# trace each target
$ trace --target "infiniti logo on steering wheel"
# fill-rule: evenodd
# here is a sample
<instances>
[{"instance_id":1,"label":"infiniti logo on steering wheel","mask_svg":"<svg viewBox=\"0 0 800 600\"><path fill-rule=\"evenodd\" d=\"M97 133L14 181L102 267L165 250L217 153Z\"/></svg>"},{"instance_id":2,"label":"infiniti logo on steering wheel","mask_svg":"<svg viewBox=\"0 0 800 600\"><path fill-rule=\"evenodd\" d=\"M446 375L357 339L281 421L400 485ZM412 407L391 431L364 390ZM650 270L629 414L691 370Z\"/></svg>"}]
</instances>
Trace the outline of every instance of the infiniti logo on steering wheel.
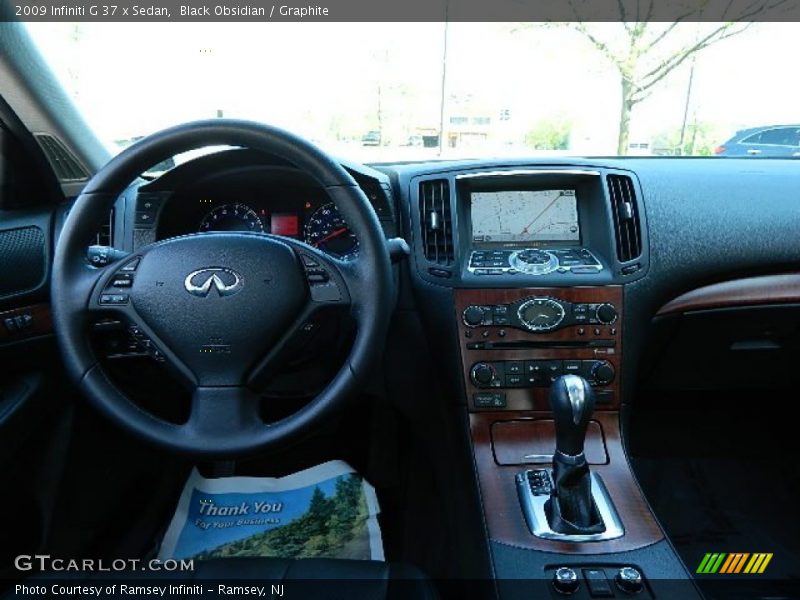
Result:
<instances>
[{"instance_id":1,"label":"infiniti logo on steering wheel","mask_svg":"<svg viewBox=\"0 0 800 600\"><path fill-rule=\"evenodd\" d=\"M210 267L194 271L187 276L184 282L184 286L187 291L192 294L201 297L207 297L213 286L220 297L233 295L239 292L243 287L243 278L237 272L232 269L221 267Z\"/></svg>"}]
</instances>

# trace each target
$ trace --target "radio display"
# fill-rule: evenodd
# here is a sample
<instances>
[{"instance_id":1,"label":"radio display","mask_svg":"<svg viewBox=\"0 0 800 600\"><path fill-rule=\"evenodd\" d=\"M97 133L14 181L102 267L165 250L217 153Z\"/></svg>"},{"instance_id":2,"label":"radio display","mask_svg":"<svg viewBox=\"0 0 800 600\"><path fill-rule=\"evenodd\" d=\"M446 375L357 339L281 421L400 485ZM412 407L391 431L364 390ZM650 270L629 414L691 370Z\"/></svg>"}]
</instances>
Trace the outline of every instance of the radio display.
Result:
<instances>
[{"instance_id":1,"label":"radio display","mask_svg":"<svg viewBox=\"0 0 800 600\"><path fill-rule=\"evenodd\" d=\"M484 191L471 193L472 242L483 243L580 242L580 233L575 190L563 190Z\"/></svg>"}]
</instances>

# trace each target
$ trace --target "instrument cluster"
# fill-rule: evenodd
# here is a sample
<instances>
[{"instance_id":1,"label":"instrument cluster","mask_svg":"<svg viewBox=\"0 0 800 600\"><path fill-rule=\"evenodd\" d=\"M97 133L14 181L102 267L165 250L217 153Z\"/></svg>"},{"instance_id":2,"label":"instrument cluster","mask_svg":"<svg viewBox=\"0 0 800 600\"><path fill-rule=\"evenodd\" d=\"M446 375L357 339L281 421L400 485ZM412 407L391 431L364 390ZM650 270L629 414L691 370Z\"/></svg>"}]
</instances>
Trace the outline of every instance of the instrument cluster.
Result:
<instances>
[{"instance_id":1,"label":"instrument cluster","mask_svg":"<svg viewBox=\"0 0 800 600\"><path fill-rule=\"evenodd\" d=\"M358 242L337 208L320 188L306 185L293 185L284 183L279 185L239 186L230 187L213 185L202 189L191 189L174 193L165 206L158 223L158 240L179 235L218 231L239 231L272 234L301 240L338 259L349 260L356 256L358 249Z\"/></svg>"}]
</instances>

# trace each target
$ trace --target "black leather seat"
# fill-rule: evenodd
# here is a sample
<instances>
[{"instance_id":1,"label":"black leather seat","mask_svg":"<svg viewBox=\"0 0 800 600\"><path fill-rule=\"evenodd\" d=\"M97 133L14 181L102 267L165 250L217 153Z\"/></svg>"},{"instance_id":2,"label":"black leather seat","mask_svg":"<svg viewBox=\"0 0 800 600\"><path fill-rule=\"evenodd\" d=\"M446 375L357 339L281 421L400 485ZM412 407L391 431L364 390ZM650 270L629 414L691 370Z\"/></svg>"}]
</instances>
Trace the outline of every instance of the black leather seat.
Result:
<instances>
[{"instance_id":1,"label":"black leather seat","mask_svg":"<svg viewBox=\"0 0 800 600\"><path fill-rule=\"evenodd\" d=\"M272 586L284 585L284 597L309 599L406 600L436 600L438 594L432 582L417 568L406 564L372 561L333 559L292 559L243 557L205 560L194 560L194 571L150 572L136 571L128 572L78 573L74 572L44 573L25 582L29 585L52 585L54 581L65 587L58 595L63 600L70 598L85 600L85 595L69 592L70 585L109 585L114 582L121 593L121 584L132 586L191 586L201 584L207 596L210 588L216 598L222 597L227 593L219 591L219 586L265 586L265 597L277 599L281 596L272 593ZM198 597L189 592L175 588L172 593L167 592L163 598ZM141 597L125 592L118 594L103 594L103 598L129 598ZM242 593L232 589L227 595L242 597Z\"/></svg>"}]
</instances>

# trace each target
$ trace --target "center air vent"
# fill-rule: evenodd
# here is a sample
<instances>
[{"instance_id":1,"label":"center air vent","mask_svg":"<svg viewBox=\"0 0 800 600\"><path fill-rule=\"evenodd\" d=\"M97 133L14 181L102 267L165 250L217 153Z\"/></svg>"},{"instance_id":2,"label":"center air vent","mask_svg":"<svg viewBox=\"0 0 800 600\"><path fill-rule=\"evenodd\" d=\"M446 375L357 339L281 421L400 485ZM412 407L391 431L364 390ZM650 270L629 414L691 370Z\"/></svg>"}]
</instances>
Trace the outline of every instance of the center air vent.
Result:
<instances>
[{"instance_id":1,"label":"center air vent","mask_svg":"<svg viewBox=\"0 0 800 600\"><path fill-rule=\"evenodd\" d=\"M617 254L620 262L626 262L638 258L642 251L642 243L639 213L633 182L630 177L621 175L607 175L607 181L615 227Z\"/></svg>"},{"instance_id":2,"label":"center air vent","mask_svg":"<svg viewBox=\"0 0 800 600\"><path fill-rule=\"evenodd\" d=\"M419 199L421 238L425 257L429 262L444 266L452 265L454 261L454 251L452 225L452 217L449 182L445 179L422 181L419 190Z\"/></svg>"}]
</instances>

